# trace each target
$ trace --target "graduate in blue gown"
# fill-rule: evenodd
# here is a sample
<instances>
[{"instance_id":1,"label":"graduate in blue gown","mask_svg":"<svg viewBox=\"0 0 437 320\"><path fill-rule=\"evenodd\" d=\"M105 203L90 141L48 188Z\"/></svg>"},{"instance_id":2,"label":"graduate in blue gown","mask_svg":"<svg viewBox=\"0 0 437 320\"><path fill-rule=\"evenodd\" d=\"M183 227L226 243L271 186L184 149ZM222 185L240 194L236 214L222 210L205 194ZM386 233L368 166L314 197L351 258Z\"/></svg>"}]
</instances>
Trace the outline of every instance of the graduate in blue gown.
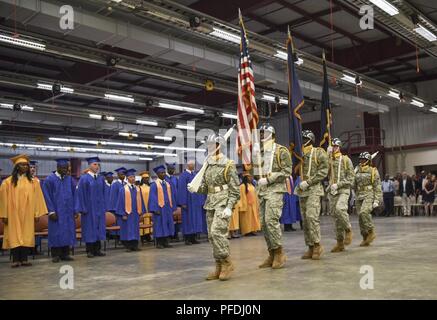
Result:
<instances>
[{"instance_id":1,"label":"graduate in blue gown","mask_svg":"<svg viewBox=\"0 0 437 320\"><path fill-rule=\"evenodd\" d=\"M204 196L197 193L190 193L187 188L187 186L195 177L197 172L194 171L195 165L195 161L189 161L186 170L180 174L178 181L178 185L177 200L178 204L181 208L182 216L182 233L184 237L186 245L198 244L199 243L196 239L196 235L203 232L203 217L205 214L203 207L204 201Z\"/></svg>"},{"instance_id":2,"label":"graduate in blue gown","mask_svg":"<svg viewBox=\"0 0 437 320\"><path fill-rule=\"evenodd\" d=\"M166 163L167 175L166 173L165 180L171 184L172 191L175 198L177 201L178 195L178 179L175 175L176 167L176 163ZM179 233L181 230L181 224L176 221L175 222L175 232L173 236L172 235L172 240L175 242L179 242ZM180 220L180 216L179 219L177 220Z\"/></svg>"},{"instance_id":3,"label":"graduate in blue gown","mask_svg":"<svg viewBox=\"0 0 437 320\"><path fill-rule=\"evenodd\" d=\"M131 169L126 171L127 183L120 191L117 203L116 215L120 217L120 239L128 252L135 251L139 251L138 243L140 238L140 230L139 226L140 222L140 216L146 212L145 204L139 187L135 185L135 169Z\"/></svg>"},{"instance_id":4,"label":"graduate in blue gown","mask_svg":"<svg viewBox=\"0 0 437 320\"><path fill-rule=\"evenodd\" d=\"M300 183L299 176L294 182L292 176L288 177L286 182L287 184L287 191L284 195L284 204L280 221L281 224L284 224L284 232L292 231L297 230L293 228L293 224L302 220L300 214L299 201L298 197L294 193L294 187Z\"/></svg>"},{"instance_id":5,"label":"graduate in blue gown","mask_svg":"<svg viewBox=\"0 0 437 320\"><path fill-rule=\"evenodd\" d=\"M101 240L106 240L106 231L105 214L106 210L104 184L103 179L99 178L98 172L100 167L100 160L98 157L86 158L87 162L88 160L89 167L86 173L81 176L75 193L75 212L81 214L81 220L82 238L86 245L87 254L88 258L92 258L96 256L106 256L101 250Z\"/></svg>"},{"instance_id":6,"label":"graduate in blue gown","mask_svg":"<svg viewBox=\"0 0 437 320\"><path fill-rule=\"evenodd\" d=\"M107 211L112 212L114 215L117 207L117 203L119 196L119 191L123 188L126 183L126 177L125 175L127 170L124 166L114 170L117 174L117 179L114 179L111 185L110 192L109 202L108 204ZM121 222L119 216L116 215L116 222L114 226L120 226ZM119 231L111 231L110 234L118 236L119 235Z\"/></svg>"},{"instance_id":7,"label":"graduate in blue gown","mask_svg":"<svg viewBox=\"0 0 437 320\"><path fill-rule=\"evenodd\" d=\"M110 199L110 194L111 186L113 182L113 173L111 172L101 172L101 176L105 177L104 178L105 199L105 202L107 206L107 211L109 211Z\"/></svg>"},{"instance_id":8,"label":"graduate in blue gown","mask_svg":"<svg viewBox=\"0 0 437 320\"><path fill-rule=\"evenodd\" d=\"M72 181L71 176L67 175L69 163L69 159L57 159L57 170L46 178L42 186L43 193L49 214L48 227L48 245L51 250L52 260L55 264L61 260L66 261L74 260L70 256L70 247L74 246L76 242L75 222L74 199L75 188Z\"/></svg>"},{"instance_id":9,"label":"graduate in blue gown","mask_svg":"<svg viewBox=\"0 0 437 320\"><path fill-rule=\"evenodd\" d=\"M174 226L173 213L176 208L176 200L171 189L171 183L165 181L166 173L166 168L162 165L153 169L158 177L150 186L150 190L148 206L148 210L152 213L153 229L153 234L157 244L157 248L161 249L164 248L170 248L169 239L170 236L174 235Z\"/></svg>"}]
</instances>

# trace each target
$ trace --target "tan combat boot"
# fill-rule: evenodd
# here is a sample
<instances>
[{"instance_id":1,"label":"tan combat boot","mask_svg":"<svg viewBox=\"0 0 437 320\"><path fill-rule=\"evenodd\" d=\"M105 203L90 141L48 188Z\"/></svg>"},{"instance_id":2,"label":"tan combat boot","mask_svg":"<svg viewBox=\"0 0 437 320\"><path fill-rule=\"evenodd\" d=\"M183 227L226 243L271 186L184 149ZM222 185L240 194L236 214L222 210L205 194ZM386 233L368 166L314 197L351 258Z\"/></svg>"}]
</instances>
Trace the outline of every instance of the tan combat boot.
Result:
<instances>
[{"instance_id":1,"label":"tan combat boot","mask_svg":"<svg viewBox=\"0 0 437 320\"><path fill-rule=\"evenodd\" d=\"M259 268L265 268L272 267L273 262L274 258L274 251L272 250L267 250L269 251L269 255L261 265L259 265Z\"/></svg>"},{"instance_id":2,"label":"tan combat boot","mask_svg":"<svg viewBox=\"0 0 437 320\"><path fill-rule=\"evenodd\" d=\"M365 234L361 235L363 236L363 241L360 243L360 247L368 246L368 243L366 242L367 236L367 234Z\"/></svg>"},{"instance_id":3,"label":"tan combat boot","mask_svg":"<svg viewBox=\"0 0 437 320\"><path fill-rule=\"evenodd\" d=\"M206 280L218 280L220 275L221 269L221 262L220 260L216 260L216 269L208 274L206 278Z\"/></svg>"},{"instance_id":4,"label":"tan combat boot","mask_svg":"<svg viewBox=\"0 0 437 320\"><path fill-rule=\"evenodd\" d=\"M342 240L337 240L337 244L335 245L331 251L332 253L336 253L341 252L345 250L344 243Z\"/></svg>"},{"instance_id":5,"label":"tan combat boot","mask_svg":"<svg viewBox=\"0 0 437 320\"><path fill-rule=\"evenodd\" d=\"M274 258L272 266L273 269L279 269L284 267L287 258L286 256L283 252L282 247L280 247L274 250Z\"/></svg>"},{"instance_id":6,"label":"tan combat boot","mask_svg":"<svg viewBox=\"0 0 437 320\"><path fill-rule=\"evenodd\" d=\"M222 260L221 266L221 270L219 278L221 281L225 281L229 279L230 277L231 272L234 270L234 266L229 256L227 258Z\"/></svg>"},{"instance_id":7,"label":"tan combat boot","mask_svg":"<svg viewBox=\"0 0 437 320\"><path fill-rule=\"evenodd\" d=\"M344 245L347 246L351 244L352 242L353 235L352 230L347 230L345 234Z\"/></svg>"},{"instance_id":8,"label":"tan combat boot","mask_svg":"<svg viewBox=\"0 0 437 320\"><path fill-rule=\"evenodd\" d=\"M312 260L320 260L320 258L324 250L323 246L319 244L314 244L313 254L312 256Z\"/></svg>"},{"instance_id":9,"label":"tan combat boot","mask_svg":"<svg viewBox=\"0 0 437 320\"><path fill-rule=\"evenodd\" d=\"M365 241L368 247L372 242L373 242L376 237L376 233L375 235L374 230L371 230L368 234Z\"/></svg>"},{"instance_id":10,"label":"tan combat boot","mask_svg":"<svg viewBox=\"0 0 437 320\"><path fill-rule=\"evenodd\" d=\"M307 250L301 258L304 259L311 259L313 254L313 246L309 246L308 252Z\"/></svg>"}]
</instances>

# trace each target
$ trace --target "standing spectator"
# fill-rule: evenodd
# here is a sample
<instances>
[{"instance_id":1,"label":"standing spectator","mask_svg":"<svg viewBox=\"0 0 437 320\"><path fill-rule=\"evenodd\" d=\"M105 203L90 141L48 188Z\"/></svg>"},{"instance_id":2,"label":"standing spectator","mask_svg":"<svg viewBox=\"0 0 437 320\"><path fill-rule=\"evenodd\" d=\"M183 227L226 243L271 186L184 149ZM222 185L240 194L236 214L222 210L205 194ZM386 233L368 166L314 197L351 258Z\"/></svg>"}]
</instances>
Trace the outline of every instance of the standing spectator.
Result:
<instances>
[{"instance_id":1,"label":"standing spectator","mask_svg":"<svg viewBox=\"0 0 437 320\"><path fill-rule=\"evenodd\" d=\"M413 180L415 195L416 204L420 203L421 199L418 197L421 195L422 191L421 183L420 178L421 178L420 175L414 175L412 178Z\"/></svg>"},{"instance_id":2,"label":"standing spectator","mask_svg":"<svg viewBox=\"0 0 437 320\"><path fill-rule=\"evenodd\" d=\"M435 195L437 186L436 175L432 175L432 177L431 178L426 180L427 182L424 189L424 193L423 198L425 209L425 216L426 216L428 212L428 216L431 216L433 213L433 204L435 200Z\"/></svg>"},{"instance_id":3,"label":"standing spectator","mask_svg":"<svg viewBox=\"0 0 437 320\"><path fill-rule=\"evenodd\" d=\"M399 187L401 179L401 177L400 173L397 173L394 179L393 180L393 184L394 188L395 196L401 196L399 192Z\"/></svg>"},{"instance_id":4,"label":"standing spectator","mask_svg":"<svg viewBox=\"0 0 437 320\"><path fill-rule=\"evenodd\" d=\"M404 216L411 216L411 198L414 194L414 188L412 179L408 176L406 172L402 172L402 178L399 185L399 195L400 195L402 199L403 213Z\"/></svg>"},{"instance_id":5,"label":"standing spectator","mask_svg":"<svg viewBox=\"0 0 437 320\"><path fill-rule=\"evenodd\" d=\"M393 183L390 179L389 181L389 176L390 175L386 174L384 179L382 182L382 186L384 205L385 205L384 212L384 216L389 216L394 214L394 188Z\"/></svg>"},{"instance_id":6,"label":"standing spectator","mask_svg":"<svg viewBox=\"0 0 437 320\"><path fill-rule=\"evenodd\" d=\"M421 185L422 197L424 192L424 191L426 183L427 183L427 178L428 180L431 176L430 172L429 174L428 172L428 176L425 171L422 171L421 174L421 178L420 183L421 181Z\"/></svg>"}]
</instances>

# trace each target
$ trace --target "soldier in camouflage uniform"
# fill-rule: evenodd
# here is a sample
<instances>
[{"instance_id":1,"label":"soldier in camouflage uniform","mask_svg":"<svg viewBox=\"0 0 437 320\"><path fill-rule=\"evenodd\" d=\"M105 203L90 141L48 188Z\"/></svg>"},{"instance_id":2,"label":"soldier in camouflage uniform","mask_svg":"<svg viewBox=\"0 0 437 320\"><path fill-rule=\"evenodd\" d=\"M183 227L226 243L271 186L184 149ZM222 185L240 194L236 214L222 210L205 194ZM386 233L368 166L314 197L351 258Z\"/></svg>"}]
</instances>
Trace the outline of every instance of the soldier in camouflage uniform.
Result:
<instances>
[{"instance_id":1,"label":"soldier in camouflage uniform","mask_svg":"<svg viewBox=\"0 0 437 320\"><path fill-rule=\"evenodd\" d=\"M320 217L321 198L324 193L322 181L328 175L328 157L326 151L318 147L313 147L315 140L314 134L309 130L302 131L303 143L303 165L301 173L301 182L295 189L295 193L300 199L300 206L303 222L305 242L309 249L302 257L302 259L308 259L319 260L324 248L320 244L321 237L320 230Z\"/></svg>"},{"instance_id":2,"label":"soldier in camouflage uniform","mask_svg":"<svg viewBox=\"0 0 437 320\"><path fill-rule=\"evenodd\" d=\"M348 212L348 202L350 195L351 189L354 183L354 170L352 162L348 156L342 154L340 150L342 143L338 138L334 138L332 144L332 152L329 152L330 176L330 184L328 187L328 195L331 215L334 217L337 244L330 252L340 252L345 250L345 245L350 245L352 241L352 232Z\"/></svg>"},{"instance_id":3,"label":"soldier in camouflage uniform","mask_svg":"<svg viewBox=\"0 0 437 320\"><path fill-rule=\"evenodd\" d=\"M282 213L284 193L287 193L286 180L292 173L292 165L291 156L287 148L279 144L275 143L275 128L265 123L260 130L260 134L262 145L261 150L262 167L259 172L253 172L259 177L257 189L260 205L260 215L262 228L266 242L269 254L268 258L258 268L266 268L271 267L274 269L279 269L284 266L286 258L282 248L282 235L280 222L279 220Z\"/></svg>"},{"instance_id":4,"label":"soldier in camouflage uniform","mask_svg":"<svg viewBox=\"0 0 437 320\"><path fill-rule=\"evenodd\" d=\"M213 253L216 263L216 269L207 276L206 280L228 280L234 268L233 264L230 259L229 241L227 238L229 231L229 224L232 211L240 196L239 181L235 165L233 161L228 159L220 150L221 146L224 146L226 142L223 136L214 134L209 136L207 141L209 156L207 160L208 165L203 178L202 184L197 192L207 194L207 199L203 208L207 211L207 216L208 238L213 247ZM192 186L188 183L188 191L193 192Z\"/></svg>"},{"instance_id":5,"label":"soldier in camouflage uniform","mask_svg":"<svg viewBox=\"0 0 437 320\"><path fill-rule=\"evenodd\" d=\"M356 206L359 217L359 224L362 237L363 235L363 240L359 246L369 246L376 237L371 212L380 205L380 202L382 198L382 191L380 177L378 170L374 167L371 166L372 157L369 152L364 152L359 155L360 163L355 170L355 182L356 202Z\"/></svg>"}]
</instances>

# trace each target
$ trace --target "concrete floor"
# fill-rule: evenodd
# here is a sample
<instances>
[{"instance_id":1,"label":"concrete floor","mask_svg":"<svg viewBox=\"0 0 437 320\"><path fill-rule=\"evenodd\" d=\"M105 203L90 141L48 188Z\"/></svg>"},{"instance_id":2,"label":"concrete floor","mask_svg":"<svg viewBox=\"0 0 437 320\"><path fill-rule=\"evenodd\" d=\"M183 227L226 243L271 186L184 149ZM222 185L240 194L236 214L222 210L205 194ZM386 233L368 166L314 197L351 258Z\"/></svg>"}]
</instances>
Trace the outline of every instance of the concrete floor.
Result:
<instances>
[{"instance_id":1,"label":"concrete floor","mask_svg":"<svg viewBox=\"0 0 437 320\"><path fill-rule=\"evenodd\" d=\"M410 217L375 218L377 238L372 247L359 248L358 222L355 216L352 222L355 235L353 243L345 253L335 254L329 252L334 243L331 217L322 217L322 242L325 247L325 254L321 261L301 260L300 257L304 250L303 234L301 230L284 234L284 246L289 259L285 268L280 270L258 269L257 265L265 258L266 250L262 235L231 240L231 249L236 268L232 279L226 282L214 281L204 281L204 277L212 267L211 248L207 242L194 246L186 246L181 243L170 249L158 250L149 245L144 246L142 252L128 253L121 249L108 249L107 257L89 259L82 253L77 254L71 265L74 269L74 290L62 290L59 285L61 264L54 264L46 257L38 257L31 268L10 269L8 256L0 257L0 299L224 299L437 299L437 218ZM360 288L360 269L361 265L371 265L374 271L374 289L364 290Z\"/></svg>"}]
</instances>

